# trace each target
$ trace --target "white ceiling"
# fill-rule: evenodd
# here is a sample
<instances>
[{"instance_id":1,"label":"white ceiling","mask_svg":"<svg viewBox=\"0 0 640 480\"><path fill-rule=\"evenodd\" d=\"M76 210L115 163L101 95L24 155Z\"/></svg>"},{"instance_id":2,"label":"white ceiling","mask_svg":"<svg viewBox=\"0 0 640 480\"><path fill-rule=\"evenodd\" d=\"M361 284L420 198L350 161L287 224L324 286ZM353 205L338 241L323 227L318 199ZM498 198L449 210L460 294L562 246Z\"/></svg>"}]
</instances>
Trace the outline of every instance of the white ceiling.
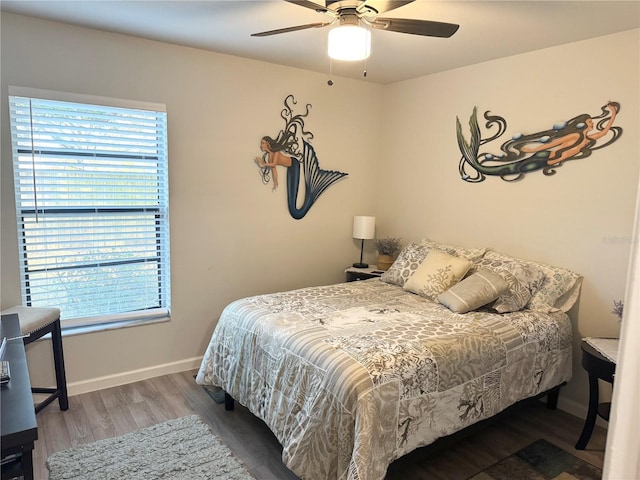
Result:
<instances>
[{"instance_id":1,"label":"white ceiling","mask_svg":"<svg viewBox=\"0 0 640 480\"><path fill-rule=\"evenodd\" d=\"M386 84L521 53L640 27L640 1L497 1L417 0L382 16L439 21L460 24L458 32L449 39L426 37L376 30L372 31L372 53L366 65L367 81ZM181 1L61 0L1 0L2 11L34 16L115 32L325 73L340 76L363 79L364 62L351 63L334 61L332 67L326 53L327 28L305 30L266 37L250 37L251 33L304 24L327 21L329 17L300 6L280 0L243 1L239 0ZM584 69L597 68L597 58Z\"/></svg>"}]
</instances>

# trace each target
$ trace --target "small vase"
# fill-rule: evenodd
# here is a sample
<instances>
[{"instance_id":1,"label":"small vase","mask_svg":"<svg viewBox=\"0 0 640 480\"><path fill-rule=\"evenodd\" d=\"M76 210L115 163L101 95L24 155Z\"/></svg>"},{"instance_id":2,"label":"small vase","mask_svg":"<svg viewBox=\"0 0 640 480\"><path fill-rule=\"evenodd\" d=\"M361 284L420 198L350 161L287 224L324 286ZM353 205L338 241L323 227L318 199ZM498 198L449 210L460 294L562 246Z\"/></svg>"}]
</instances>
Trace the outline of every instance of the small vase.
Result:
<instances>
[{"instance_id":1,"label":"small vase","mask_svg":"<svg viewBox=\"0 0 640 480\"><path fill-rule=\"evenodd\" d=\"M379 254L377 258L377 268L380 270L384 270L384 271L388 270L393 263L394 260L392 255L385 255Z\"/></svg>"}]
</instances>

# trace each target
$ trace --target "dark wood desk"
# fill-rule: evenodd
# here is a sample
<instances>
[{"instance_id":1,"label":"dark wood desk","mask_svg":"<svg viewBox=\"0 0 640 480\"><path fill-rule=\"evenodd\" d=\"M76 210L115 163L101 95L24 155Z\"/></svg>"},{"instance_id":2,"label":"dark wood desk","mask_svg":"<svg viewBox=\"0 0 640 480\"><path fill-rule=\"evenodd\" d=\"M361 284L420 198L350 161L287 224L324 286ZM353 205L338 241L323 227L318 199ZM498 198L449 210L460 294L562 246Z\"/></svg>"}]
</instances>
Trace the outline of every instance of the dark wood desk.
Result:
<instances>
[{"instance_id":1,"label":"dark wood desk","mask_svg":"<svg viewBox=\"0 0 640 480\"><path fill-rule=\"evenodd\" d=\"M23 340L8 341L3 359L9 361L10 369L10 381L0 389L0 403L1 459L16 456L12 461L2 465L2 479L11 478L17 475L23 475L25 480L33 480L33 463L32 456L34 444L37 439L37 425ZM0 337L15 337L21 335L18 314L11 314L1 316L0 327Z\"/></svg>"}]
</instances>

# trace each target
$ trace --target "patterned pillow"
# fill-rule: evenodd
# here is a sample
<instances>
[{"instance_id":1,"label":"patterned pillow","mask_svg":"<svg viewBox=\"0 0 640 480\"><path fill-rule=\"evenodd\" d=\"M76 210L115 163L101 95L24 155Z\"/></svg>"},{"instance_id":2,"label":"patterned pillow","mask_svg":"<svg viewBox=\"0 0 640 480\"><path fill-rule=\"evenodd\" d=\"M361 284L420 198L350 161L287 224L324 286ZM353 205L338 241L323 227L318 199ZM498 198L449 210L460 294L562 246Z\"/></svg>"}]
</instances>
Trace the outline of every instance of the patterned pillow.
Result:
<instances>
[{"instance_id":1,"label":"patterned pillow","mask_svg":"<svg viewBox=\"0 0 640 480\"><path fill-rule=\"evenodd\" d=\"M457 257L461 257L476 261L482 257L487 249L485 248L467 248L441 244L424 238L419 244L414 242L407 245L400 253L395 261L387 271L382 275L380 279L385 282L403 287L409 278L423 261L430 250L437 249L445 252Z\"/></svg>"},{"instance_id":2,"label":"patterned pillow","mask_svg":"<svg viewBox=\"0 0 640 480\"><path fill-rule=\"evenodd\" d=\"M452 311L458 313L464 313L474 310L495 300L504 292L508 289L507 281L500 275L489 270L480 270L459 282L446 291L437 296L437 301L446 306Z\"/></svg>"},{"instance_id":3,"label":"patterned pillow","mask_svg":"<svg viewBox=\"0 0 640 480\"><path fill-rule=\"evenodd\" d=\"M445 252L457 257L463 257L475 262L481 259L487 250L486 248L468 248L444 244L443 244L424 238L420 243L432 249L434 248Z\"/></svg>"},{"instance_id":4,"label":"patterned pillow","mask_svg":"<svg viewBox=\"0 0 640 480\"><path fill-rule=\"evenodd\" d=\"M543 284L545 279L545 275L543 271L533 265L529 265L525 262L519 259L514 258L508 259L503 256L498 256L495 252L489 251L485 256L474 265L474 271L477 269L488 269L501 274L507 272L513 275L517 280L519 284L527 289L531 296L540 289Z\"/></svg>"},{"instance_id":5,"label":"patterned pillow","mask_svg":"<svg viewBox=\"0 0 640 480\"><path fill-rule=\"evenodd\" d=\"M415 243L410 243L402 250L395 261L387 271L381 275L380 279L385 282L403 287L410 276L414 273L425 258L430 249L429 247Z\"/></svg>"},{"instance_id":6,"label":"patterned pillow","mask_svg":"<svg viewBox=\"0 0 640 480\"><path fill-rule=\"evenodd\" d=\"M566 312L572 307L578 298L582 281L582 276L566 269L536 262L515 258L492 251L488 251L480 263L491 262L502 262L502 265L509 265L507 269L522 282L518 275L517 271L537 272L543 276L542 282L534 284L537 288L531 289L532 297L526 307L531 310L550 312L559 310Z\"/></svg>"},{"instance_id":7,"label":"patterned pillow","mask_svg":"<svg viewBox=\"0 0 640 480\"><path fill-rule=\"evenodd\" d=\"M424 260L415 271L404 285L404 289L422 296L431 300L435 300L437 296L461 280L472 265L471 261L467 259L453 256L449 254L436 249L432 249L428 253Z\"/></svg>"},{"instance_id":8,"label":"patterned pillow","mask_svg":"<svg viewBox=\"0 0 640 480\"><path fill-rule=\"evenodd\" d=\"M506 281L507 286L507 290L500 295L492 306L493 309L499 313L503 313L519 311L526 306L532 297L530 290L520 283L516 277L507 270L501 270L497 273Z\"/></svg>"}]
</instances>

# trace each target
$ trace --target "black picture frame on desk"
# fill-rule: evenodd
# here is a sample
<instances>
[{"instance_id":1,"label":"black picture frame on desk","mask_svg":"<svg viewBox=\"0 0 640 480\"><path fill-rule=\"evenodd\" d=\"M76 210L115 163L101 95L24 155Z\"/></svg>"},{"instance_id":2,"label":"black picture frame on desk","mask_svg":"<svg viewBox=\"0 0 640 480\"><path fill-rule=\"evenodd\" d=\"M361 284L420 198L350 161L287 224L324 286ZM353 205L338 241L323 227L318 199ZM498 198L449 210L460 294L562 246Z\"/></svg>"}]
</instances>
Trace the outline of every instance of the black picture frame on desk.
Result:
<instances>
[{"instance_id":1,"label":"black picture frame on desk","mask_svg":"<svg viewBox=\"0 0 640 480\"><path fill-rule=\"evenodd\" d=\"M10 381L0 389L0 401L2 405L0 422L1 436L1 457L3 462L2 467L2 480L22 475L25 480L33 480L33 456L34 444L38 437L36 418L23 340L22 342L18 314L10 314L1 316L0 325L0 336L9 338L20 337L14 341L8 341L5 349L4 360L9 361L11 372Z\"/></svg>"}]
</instances>

